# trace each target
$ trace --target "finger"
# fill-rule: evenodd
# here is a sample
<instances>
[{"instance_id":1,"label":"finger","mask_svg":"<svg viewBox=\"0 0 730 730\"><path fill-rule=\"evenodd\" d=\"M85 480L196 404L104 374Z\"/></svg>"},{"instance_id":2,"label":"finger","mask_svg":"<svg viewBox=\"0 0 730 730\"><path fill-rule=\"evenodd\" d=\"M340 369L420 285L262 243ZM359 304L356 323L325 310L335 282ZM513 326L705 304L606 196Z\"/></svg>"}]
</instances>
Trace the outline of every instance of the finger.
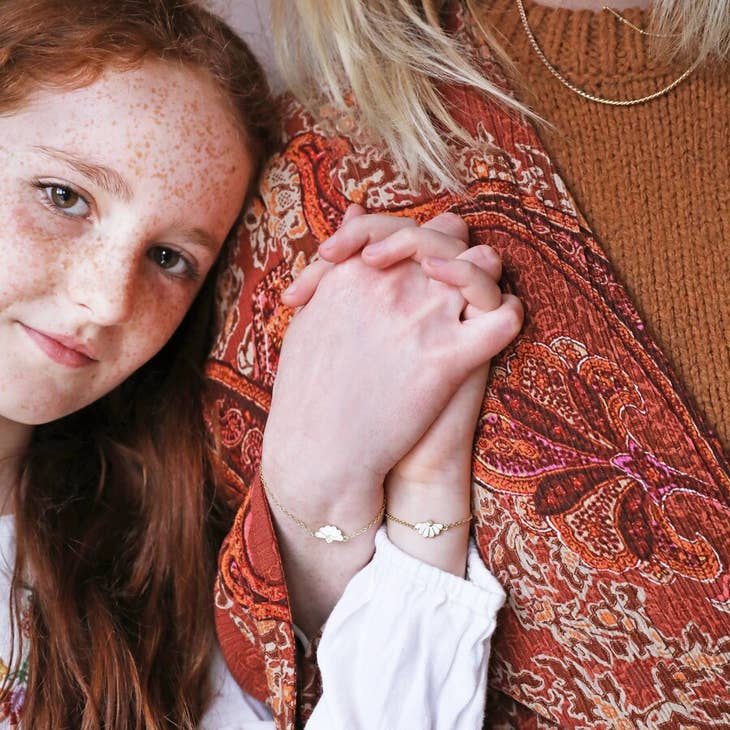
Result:
<instances>
[{"instance_id":1,"label":"finger","mask_svg":"<svg viewBox=\"0 0 730 730\"><path fill-rule=\"evenodd\" d=\"M465 302L485 312L497 309L502 303L502 293L494 279L478 266L470 261L458 258L450 259L427 257L421 263L424 273L431 278L459 289Z\"/></svg>"},{"instance_id":2,"label":"finger","mask_svg":"<svg viewBox=\"0 0 730 730\"><path fill-rule=\"evenodd\" d=\"M461 314L462 321L465 321L481 315L485 312L480 309L471 305L467 304Z\"/></svg>"},{"instance_id":3,"label":"finger","mask_svg":"<svg viewBox=\"0 0 730 730\"><path fill-rule=\"evenodd\" d=\"M365 215L366 213L365 209L359 204L351 203L347 208L343 217L340 225L344 225L346 223L350 220L361 215Z\"/></svg>"},{"instance_id":4,"label":"finger","mask_svg":"<svg viewBox=\"0 0 730 730\"><path fill-rule=\"evenodd\" d=\"M510 294L504 294L502 303L498 308L465 321L461 325L461 346L465 364L470 371L491 359L508 345L518 335L523 323L524 315L523 306L518 298Z\"/></svg>"},{"instance_id":5,"label":"finger","mask_svg":"<svg viewBox=\"0 0 730 730\"><path fill-rule=\"evenodd\" d=\"M454 213L447 212L436 216L423 224L422 228L432 228L452 237L461 239L468 244L469 238L469 231L468 226L463 218Z\"/></svg>"},{"instance_id":6,"label":"finger","mask_svg":"<svg viewBox=\"0 0 730 730\"><path fill-rule=\"evenodd\" d=\"M416 227L416 222L409 218L380 214L356 215L349 219L328 239L319 246L319 253L322 258L333 263L342 262L369 244L381 240L402 229Z\"/></svg>"},{"instance_id":7,"label":"finger","mask_svg":"<svg viewBox=\"0 0 730 730\"><path fill-rule=\"evenodd\" d=\"M470 248L457 258L471 261L481 268L497 283L502 276L502 261L500 255L491 247L485 244L481 244ZM461 313L462 320L468 320L480 315L484 311L468 303Z\"/></svg>"},{"instance_id":8,"label":"finger","mask_svg":"<svg viewBox=\"0 0 730 730\"><path fill-rule=\"evenodd\" d=\"M468 249L457 257L458 260L470 261L486 273L495 283L501 278L502 270L502 265L501 258L497 252L488 245L478 245ZM477 304L477 309L472 307L467 300L467 306L463 314L464 320L477 315L480 311ZM495 304L491 308L496 308L501 302L501 293L499 298L494 300ZM439 278L437 274L432 278ZM475 301L483 301L480 298Z\"/></svg>"},{"instance_id":9,"label":"finger","mask_svg":"<svg viewBox=\"0 0 730 730\"><path fill-rule=\"evenodd\" d=\"M303 269L294 281L282 294L282 301L286 306L297 307L302 306L308 302L316 290L322 278L334 265L326 261L319 259Z\"/></svg>"},{"instance_id":10,"label":"finger","mask_svg":"<svg viewBox=\"0 0 730 730\"><path fill-rule=\"evenodd\" d=\"M364 248L362 254L363 260L369 265L383 269L406 259L411 258L419 262L428 256L448 259L455 258L467 250L467 243L463 240L446 234L432 228L422 227L404 228L395 232L386 238Z\"/></svg>"},{"instance_id":11,"label":"finger","mask_svg":"<svg viewBox=\"0 0 730 730\"><path fill-rule=\"evenodd\" d=\"M460 259L470 261L488 274L494 281L499 281L502 275L502 261L500 256L494 248L484 244L471 247L457 257Z\"/></svg>"}]
</instances>

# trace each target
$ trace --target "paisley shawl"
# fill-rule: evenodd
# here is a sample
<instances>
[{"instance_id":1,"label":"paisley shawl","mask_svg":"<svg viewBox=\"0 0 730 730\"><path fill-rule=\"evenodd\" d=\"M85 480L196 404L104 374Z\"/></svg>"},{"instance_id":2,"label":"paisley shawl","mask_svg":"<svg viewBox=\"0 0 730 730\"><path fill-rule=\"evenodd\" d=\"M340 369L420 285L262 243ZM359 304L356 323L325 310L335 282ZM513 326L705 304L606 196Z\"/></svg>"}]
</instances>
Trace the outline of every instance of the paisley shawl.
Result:
<instances>
[{"instance_id":1,"label":"paisley shawl","mask_svg":"<svg viewBox=\"0 0 730 730\"><path fill-rule=\"evenodd\" d=\"M259 190L245 216L219 285L220 328L207 369L206 421L220 444L218 464L230 503L239 511L221 551L215 597L218 633L229 666L242 687L271 706L279 728L301 727L316 699L319 684L311 662L298 671L283 569L265 497L255 477L281 342L291 312L280 305L280 293L338 225L349 202L424 221L448 209L466 218L473 243L489 243L503 255L505 284L526 304L526 322L520 337L494 361L479 423L473 465L476 540L486 563L509 593L493 647L487 727L498 728L730 728L730 468L718 442L709 432L646 329L547 156L532 125L462 88L444 91L459 121L486 145L481 149L457 149L458 174L466 188L462 194L447 193L432 182L415 191L359 128L356 117L322 111L326 123L316 122L292 101L286 103L284 148L266 167ZM501 78L483 46L472 37L486 73Z\"/></svg>"}]
</instances>

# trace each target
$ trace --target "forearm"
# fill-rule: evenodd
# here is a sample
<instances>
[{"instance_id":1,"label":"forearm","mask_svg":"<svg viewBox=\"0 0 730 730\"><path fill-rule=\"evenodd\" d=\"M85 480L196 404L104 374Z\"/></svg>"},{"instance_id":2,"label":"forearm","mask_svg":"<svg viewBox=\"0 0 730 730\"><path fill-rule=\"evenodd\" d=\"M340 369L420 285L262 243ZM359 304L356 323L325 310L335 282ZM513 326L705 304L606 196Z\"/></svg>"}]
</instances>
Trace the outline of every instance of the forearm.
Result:
<instances>
[{"instance_id":1,"label":"forearm","mask_svg":"<svg viewBox=\"0 0 730 730\"><path fill-rule=\"evenodd\" d=\"M294 623L310 638L316 634L325 622L353 576L369 562L373 553L373 537L376 527L372 528L369 533L347 544L327 544L301 534L277 517L275 520Z\"/></svg>"},{"instance_id":2,"label":"forearm","mask_svg":"<svg viewBox=\"0 0 730 730\"><path fill-rule=\"evenodd\" d=\"M338 477L332 474L308 477L306 466L299 470L281 469L266 461L262 469L273 520L278 537L294 623L309 637L317 633L341 596L351 578L369 562L374 550L374 536L382 520L382 483L351 474ZM338 527L345 540L328 542L313 535L326 525ZM341 498L344 483L348 486L348 499Z\"/></svg>"}]
</instances>

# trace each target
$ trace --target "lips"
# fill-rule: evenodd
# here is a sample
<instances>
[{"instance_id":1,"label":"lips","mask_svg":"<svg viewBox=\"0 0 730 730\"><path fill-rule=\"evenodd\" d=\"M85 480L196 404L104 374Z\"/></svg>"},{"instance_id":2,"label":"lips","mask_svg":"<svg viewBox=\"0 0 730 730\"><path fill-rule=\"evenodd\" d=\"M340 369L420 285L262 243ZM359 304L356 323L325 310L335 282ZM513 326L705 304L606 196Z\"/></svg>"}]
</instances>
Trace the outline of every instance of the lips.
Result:
<instances>
[{"instance_id":1,"label":"lips","mask_svg":"<svg viewBox=\"0 0 730 730\"><path fill-rule=\"evenodd\" d=\"M51 359L57 363L69 367L78 368L87 366L97 361L88 348L70 338L60 335L39 331L21 323L21 325L33 342Z\"/></svg>"}]
</instances>

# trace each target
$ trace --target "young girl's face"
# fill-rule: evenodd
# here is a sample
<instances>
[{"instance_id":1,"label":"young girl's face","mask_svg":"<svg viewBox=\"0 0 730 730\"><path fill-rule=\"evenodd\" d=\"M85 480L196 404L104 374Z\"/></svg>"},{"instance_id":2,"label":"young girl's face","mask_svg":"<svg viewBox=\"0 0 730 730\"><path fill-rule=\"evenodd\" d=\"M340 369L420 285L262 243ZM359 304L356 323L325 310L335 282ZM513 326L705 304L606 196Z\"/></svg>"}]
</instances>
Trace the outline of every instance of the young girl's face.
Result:
<instances>
[{"instance_id":1,"label":"young girl's face","mask_svg":"<svg viewBox=\"0 0 730 730\"><path fill-rule=\"evenodd\" d=\"M0 117L0 413L0 418L27 424L45 423L72 412L105 395L160 350L180 323L200 287L240 209L252 168L243 140L211 80L198 73L170 64L151 62L132 72L109 71L89 87L68 91L52 89L36 92L20 110Z\"/></svg>"}]
</instances>

